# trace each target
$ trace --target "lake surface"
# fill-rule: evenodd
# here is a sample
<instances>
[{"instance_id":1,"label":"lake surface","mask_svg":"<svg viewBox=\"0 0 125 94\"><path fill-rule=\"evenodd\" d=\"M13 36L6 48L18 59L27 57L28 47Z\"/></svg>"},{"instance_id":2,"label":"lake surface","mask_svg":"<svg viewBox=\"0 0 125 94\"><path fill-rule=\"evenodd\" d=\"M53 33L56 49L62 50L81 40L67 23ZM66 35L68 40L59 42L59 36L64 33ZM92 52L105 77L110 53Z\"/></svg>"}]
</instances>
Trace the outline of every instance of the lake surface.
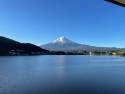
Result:
<instances>
[{"instance_id":1,"label":"lake surface","mask_svg":"<svg viewBox=\"0 0 125 94\"><path fill-rule=\"evenodd\" d=\"M64 55L56 56L50 56L44 55L46 56L10 56L0 57L0 94L125 94L125 57L109 56L62 56Z\"/></svg>"}]
</instances>

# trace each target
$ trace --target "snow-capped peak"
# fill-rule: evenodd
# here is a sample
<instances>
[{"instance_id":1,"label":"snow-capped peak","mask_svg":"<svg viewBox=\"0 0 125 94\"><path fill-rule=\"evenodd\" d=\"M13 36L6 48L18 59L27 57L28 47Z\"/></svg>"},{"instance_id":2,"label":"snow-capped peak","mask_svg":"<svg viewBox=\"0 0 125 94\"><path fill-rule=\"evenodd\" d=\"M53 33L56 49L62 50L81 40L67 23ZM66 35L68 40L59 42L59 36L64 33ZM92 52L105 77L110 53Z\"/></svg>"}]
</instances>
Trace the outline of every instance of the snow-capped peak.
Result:
<instances>
[{"instance_id":1,"label":"snow-capped peak","mask_svg":"<svg viewBox=\"0 0 125 94\"><path fill-rule=\"evenodd\" d=\"M67 43L71 43L72 41L67 38L63 36L61 37L60 37L53 41L53 43L61 43L62 44Z\"/></svg>"}]
</instances>

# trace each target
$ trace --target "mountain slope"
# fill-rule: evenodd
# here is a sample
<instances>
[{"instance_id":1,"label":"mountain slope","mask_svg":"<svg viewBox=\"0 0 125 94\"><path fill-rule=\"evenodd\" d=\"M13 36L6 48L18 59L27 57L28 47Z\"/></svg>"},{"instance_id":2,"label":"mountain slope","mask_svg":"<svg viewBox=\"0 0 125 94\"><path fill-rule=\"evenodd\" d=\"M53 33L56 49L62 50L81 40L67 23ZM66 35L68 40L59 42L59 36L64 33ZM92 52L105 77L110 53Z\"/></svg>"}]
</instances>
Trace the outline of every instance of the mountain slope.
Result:
<instances>
[{"instance_id":1,"label":"mountain slope","mask_svg":"<svg viewBox=\"0 0 125 94\"><path fill-rule=\"evenodd\" d=\"M81 44L76 43L64 37L59 37L61 38L58 38L55 40L47 44L40 46L43 48L48 50L48 49L52 51L63 51L68 50L75 49L81 46Z\"/></svg>"},{"instance_id":2,"label":"mountain slope","mask_svg":"<svg viewBox=\"0 0 125 94\"><path fill-rule=\"evenodd\" d=\"M84 46L84 49L86 49L90 47L92 47L92 46L80 44L72 41L65 37L60 37L55 40L47 44L41 46L42 48L53 51L64 51L75 50L82 49Z\"/></svg>"},{"instance_id":3,"label":"mountain slope","mask_svg":"<svg viewBox=\"0 0 125 94\"><path fill-rule=\"evenodd\" d=\"M47 44L39 46L41 47L48 50L53 51L108 51L121 50L125 50L123 49L112 47L98 47L87 45L77 43L72 41L67 38L63 37L59 37L61 38L58 38L55 40Z\"/></svg>"}]
</instances>

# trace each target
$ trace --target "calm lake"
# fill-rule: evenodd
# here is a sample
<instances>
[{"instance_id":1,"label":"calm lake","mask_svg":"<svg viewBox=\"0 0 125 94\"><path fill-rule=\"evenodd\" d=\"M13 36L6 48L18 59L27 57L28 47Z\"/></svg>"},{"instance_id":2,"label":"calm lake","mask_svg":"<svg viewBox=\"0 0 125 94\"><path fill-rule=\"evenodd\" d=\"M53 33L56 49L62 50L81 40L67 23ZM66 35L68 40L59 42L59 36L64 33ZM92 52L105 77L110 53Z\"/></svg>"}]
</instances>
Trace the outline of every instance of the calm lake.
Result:
<instances>
[{"instance_id":1,"label":"calm lake","mask_svg":"<svg viewBox=\"0 0 125 94\"><path fill-rule=\"evenodd\" d=\"M0 94L125 94L125 57L111 56L62 56L64 55L56 56L49 56L45 55L46 56L6 56L0 57Z\"/></svg>"}]
</instances>

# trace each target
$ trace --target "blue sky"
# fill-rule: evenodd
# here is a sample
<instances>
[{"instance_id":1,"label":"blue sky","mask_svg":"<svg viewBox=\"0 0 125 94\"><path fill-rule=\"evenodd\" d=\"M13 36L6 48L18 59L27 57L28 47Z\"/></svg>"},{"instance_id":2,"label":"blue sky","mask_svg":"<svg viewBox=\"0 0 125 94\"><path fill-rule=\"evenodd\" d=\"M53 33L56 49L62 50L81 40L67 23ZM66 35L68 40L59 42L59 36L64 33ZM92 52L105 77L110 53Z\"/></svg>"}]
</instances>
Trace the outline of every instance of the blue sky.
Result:
<instances>
[{"instance_id":1,"label":"blue sky","mask_svg":"<svg viewBox=\"0 0 125 94\"><path fill-rule=\"evenodd\" d=\"M80 43L98 46L108 46L125 47L125 8L106 2L103 0L0 0L0 35L3 36L11 38L21 42L30 42L39 45L47 43L53 40L58 37L63 36L64 36L72 40Z\"/></svg>"}]
</instances>

